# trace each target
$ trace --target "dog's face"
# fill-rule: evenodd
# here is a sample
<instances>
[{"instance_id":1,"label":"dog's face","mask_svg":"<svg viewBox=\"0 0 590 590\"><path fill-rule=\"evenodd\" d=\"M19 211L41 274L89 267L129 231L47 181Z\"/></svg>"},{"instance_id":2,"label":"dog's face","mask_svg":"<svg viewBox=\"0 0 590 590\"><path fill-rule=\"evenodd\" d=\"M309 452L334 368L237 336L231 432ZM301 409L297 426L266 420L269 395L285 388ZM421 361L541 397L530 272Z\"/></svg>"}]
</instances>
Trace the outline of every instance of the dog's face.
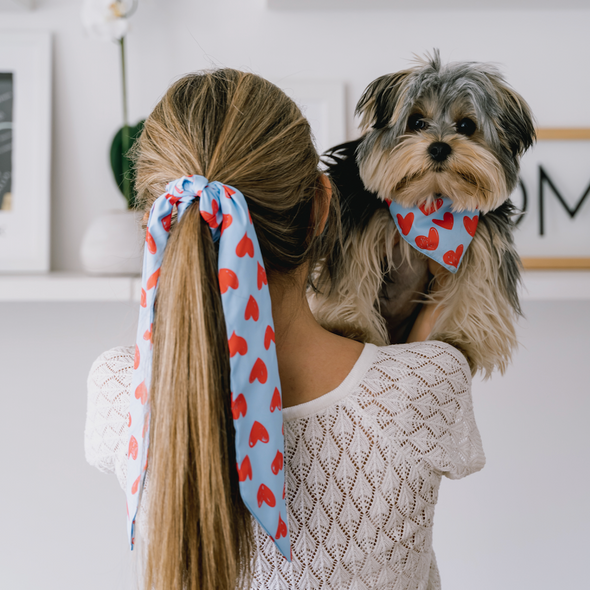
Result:
<instances>
[{"instance_id":1,"label":"dog's face","mask_svg":"<svg viewBox=\"0 0 590 590\"><path fill-rule=\"evenodd\" d=\"M407 207L431 202L440 195L451 198L457 211L479 209L484 213L496 208L509 197L518 180L520 156L531 146L535 139L533 120L528 104L506 84L496 68L487 64L472 62L459 62L441 66L439 54L435 51L434 57L414 68L379 78L369 85L358 103L356 111L361 117L361 125L366 134L356 153L360 174L366 188L384 199L392 199Z\"/></svg>"}]
</instances>

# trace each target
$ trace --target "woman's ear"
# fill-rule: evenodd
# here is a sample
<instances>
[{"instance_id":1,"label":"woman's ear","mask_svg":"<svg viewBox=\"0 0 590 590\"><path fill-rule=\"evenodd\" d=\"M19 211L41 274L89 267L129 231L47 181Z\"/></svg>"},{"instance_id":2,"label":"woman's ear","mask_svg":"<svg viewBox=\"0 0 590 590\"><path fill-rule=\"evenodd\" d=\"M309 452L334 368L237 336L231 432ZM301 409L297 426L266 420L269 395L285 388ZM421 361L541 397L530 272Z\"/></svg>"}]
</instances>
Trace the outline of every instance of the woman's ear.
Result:
<instances>
[{"instance_id":1,"label":"woman's ear","mask_svg":"<svg viewBox=\"0 0 590 590\"><path fill-rule=\"evenodd\" d=\"M316 198L316 202L321 208L321 212L320 221L318 229L318 233L321 234L325 227L329 215L331 198L332 198L332 185L330 179L325 173L320 176L320 181L322 186L321 193L319 189Z\"/></svg>"}]
</instances>

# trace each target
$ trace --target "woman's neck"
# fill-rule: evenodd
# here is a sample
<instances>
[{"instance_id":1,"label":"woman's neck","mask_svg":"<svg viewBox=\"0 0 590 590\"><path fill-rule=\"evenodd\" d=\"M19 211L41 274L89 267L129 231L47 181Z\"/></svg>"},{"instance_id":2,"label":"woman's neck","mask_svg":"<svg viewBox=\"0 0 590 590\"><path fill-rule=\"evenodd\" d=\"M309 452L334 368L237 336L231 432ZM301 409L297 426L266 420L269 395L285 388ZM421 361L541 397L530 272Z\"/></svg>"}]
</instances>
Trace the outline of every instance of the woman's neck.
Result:
<instances>
[{"instance_id":1,"label":"woman's neck","mask_svg":"<svg viewBox=\"0 0 590 590\"><path fill-rule=\"evenodd\" d=\"M287 407L310 401L336 388L347 376L362 352L364 344L333 334L321 327L312 314L305 292L307 274L303 269L287 279L269 280L278 363L282 389L283 405Z\"/></svg>"}]
</instances>

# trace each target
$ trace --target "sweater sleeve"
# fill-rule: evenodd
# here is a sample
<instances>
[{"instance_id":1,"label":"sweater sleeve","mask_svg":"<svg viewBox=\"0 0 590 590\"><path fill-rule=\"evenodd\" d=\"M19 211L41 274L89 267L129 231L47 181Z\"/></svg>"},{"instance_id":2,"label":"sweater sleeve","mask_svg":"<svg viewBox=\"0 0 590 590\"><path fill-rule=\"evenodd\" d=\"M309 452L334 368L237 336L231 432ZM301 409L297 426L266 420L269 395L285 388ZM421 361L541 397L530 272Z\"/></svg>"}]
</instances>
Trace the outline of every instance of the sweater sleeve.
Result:
<instances>
[{"instance_id":1,"label":"sweater sleeve","mask_svg":"<svg viewBox=\"0 0 590 590\"><path fill-rule=\"evenodd\" d=\"M115 473L121 486L125 489L126 480L127 440L127 426L130 389L134 362L133 347L118 347L101 354L91 367L87 383L88 390L87 411L85 430L85 455L89 464L104 472Z\"/></svg>"},{"instance_id":2,"label":"sweater sleeve","mask_svg":"<svg viewBox=\"0 0 590 590\"><path fill-rule=\"evenodd\" d=\"M417 387L415 397L411 402L415 409L415 429L413 437L424 451L424 460L436 471L451 479L459 479L482 469L485 464L485 458L480 435L475 419L471 391L471 372L465 357L451 345L440 342L427 342L422 345L431 355L429 367L421 372L423 382Z\"/></svg>"},{"instance_id":3,"label":"sweater sleeve","mask_svg":"<svg viewBox=\"0 0 590 590\"><path fill-rule=\"evenodd\" d=\"M384 434L392 436L405 448L404 452L436 472L452 479L459 479L479 470L486 464L480 436L475 420L471 394L471 373L466 359L457 349L444 342L428 341L380 348L381 356L379 385L382 391L379 402L381 427Z\"/></svg>"}]
</instances>

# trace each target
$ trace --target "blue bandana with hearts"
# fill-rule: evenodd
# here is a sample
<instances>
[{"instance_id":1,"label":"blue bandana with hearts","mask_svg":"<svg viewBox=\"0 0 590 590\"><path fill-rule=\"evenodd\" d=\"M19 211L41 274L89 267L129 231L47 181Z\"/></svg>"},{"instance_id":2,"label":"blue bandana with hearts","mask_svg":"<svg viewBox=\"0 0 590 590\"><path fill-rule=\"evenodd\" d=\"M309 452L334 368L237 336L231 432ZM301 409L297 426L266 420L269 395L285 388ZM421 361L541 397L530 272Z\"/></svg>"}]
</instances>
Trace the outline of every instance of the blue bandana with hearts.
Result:
<instances>
[{"instance_id":1,"label":"blue bandana with hearts","mask_svg":"<svg viewBox=\"0 0 590 590\"><path fill-rule=\"evenodd\" d=\"M135 522L148 463L149 427L149 398L152 356L152 329L160 269L170 230L173 207L178 207L178 221L196 198L202 217L210 227L214 241L219 241L218 275L226 326L230 360L231 410L233 415L238 476L241 496L248 509L287 559L291 558L285 498L284 459L284 444L281 390L276 353L274 329L267 278L256 234L244 196L236 189L218 182L208 182L203 176L193 175L169 183L164 194L154 202L149 216L144 254L139 321L129 415L129 434L127 486L128 535L133 550Z\"/></svg>"},{"instance_id":2,"label":"blue bandana with hearts","mask_svg":"<svg viewBox=\"0 0 590 590\"><path fill-rule=\"evenodd\" d=\"M479 217L479 210L459 212L453 210L453 201L447 197L437 197L430 206L424 204L410 208L403 207L394 201L387 200L390 212L403 239L420 252L429 257L453 273L457 272L466 250L474 236L477 228Z\"/></svg>"}]
</instances>

